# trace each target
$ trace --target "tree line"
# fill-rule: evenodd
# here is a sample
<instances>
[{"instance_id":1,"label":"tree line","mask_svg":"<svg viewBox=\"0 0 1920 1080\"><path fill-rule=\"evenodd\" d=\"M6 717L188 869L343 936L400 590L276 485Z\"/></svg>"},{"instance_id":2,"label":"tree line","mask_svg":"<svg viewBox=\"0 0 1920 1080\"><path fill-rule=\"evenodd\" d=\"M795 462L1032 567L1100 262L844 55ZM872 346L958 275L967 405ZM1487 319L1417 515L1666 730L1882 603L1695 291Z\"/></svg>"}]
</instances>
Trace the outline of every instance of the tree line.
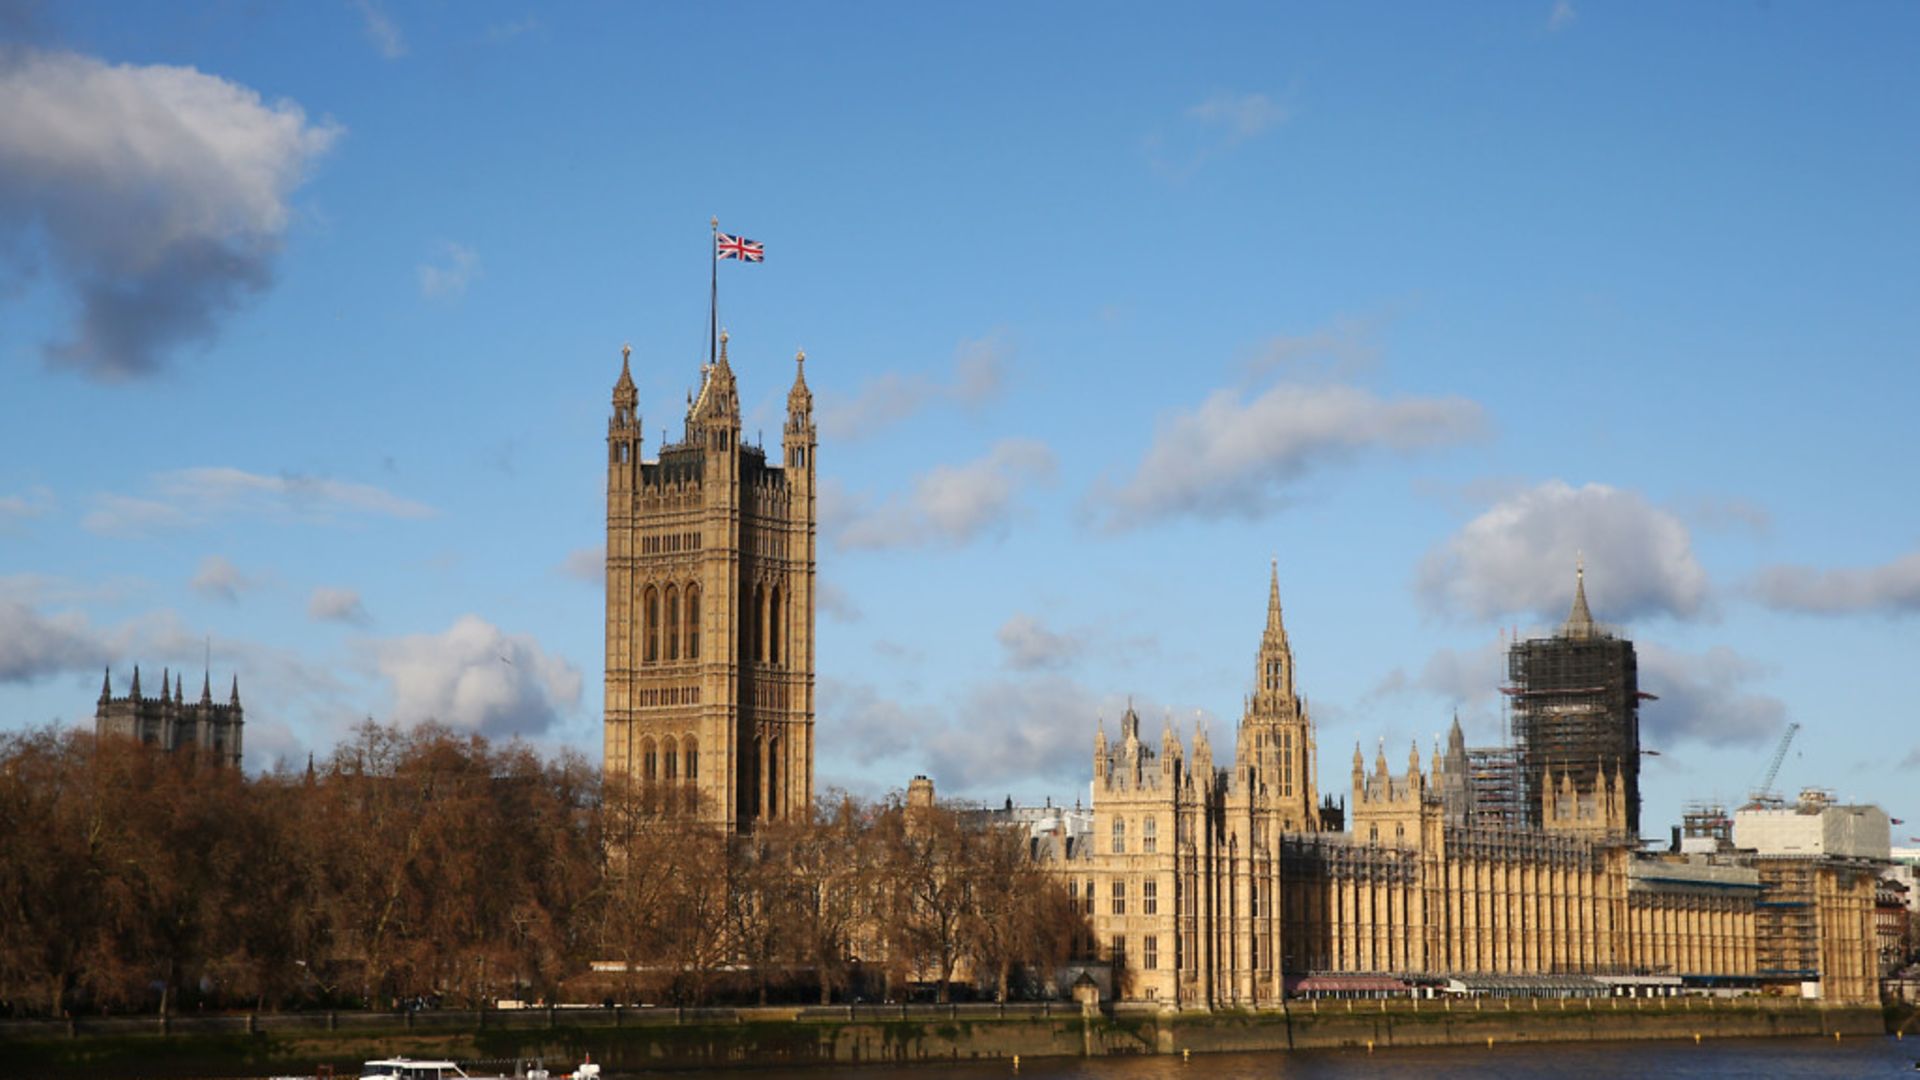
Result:
<instances>
[{"instance_id":1,"label":"tree line","mask_svg":"<svg viewBox=\"0 0 1920 1080\"><path fill-rule=\"evenodd\" d=\"M703 1004L715 1001L833 1000L963 992L1010 998L1039 992L1087 931L1063 885L1032 858L1026 833L962 806L909 807L897 796L866 802L837 792L822 798L809 818L730 837L692 823L692 792L629 788L571 752L555 757L430 725L405 729L366 723L322 761L250 777L187 752L161 752L134 741L49 729L0 736L0 1013L20 1016L210 1008L389 1007L427 1002L478 1008L502 998Z\"/></svg>"}]
</instances>

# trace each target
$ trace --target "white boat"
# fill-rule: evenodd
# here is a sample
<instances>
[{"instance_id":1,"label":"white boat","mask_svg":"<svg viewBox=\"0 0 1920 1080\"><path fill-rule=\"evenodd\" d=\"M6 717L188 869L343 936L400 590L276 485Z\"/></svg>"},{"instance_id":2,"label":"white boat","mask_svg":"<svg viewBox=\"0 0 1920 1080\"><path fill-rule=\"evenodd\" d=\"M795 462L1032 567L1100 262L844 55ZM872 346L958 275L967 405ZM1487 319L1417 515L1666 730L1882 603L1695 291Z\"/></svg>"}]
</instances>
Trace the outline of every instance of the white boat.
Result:
<instances>
[{"instance_id":1,"label":"white boat","mask_svg":"<svg viewBox=\"0 0 1920 1080\"><path fill-rule=\"evenodd\" d=\"M550 1073L543 1067L535 1066L513 1078L495 1074L474 1074L466 1072L455 1061L444 1059L413 1059L398 1057L363 1062L359 1080L550 1080ZM574 1071L552 1080L596 1080L600 1075L600 1066L588 1058Z\"/></svg>"}]
</instances>

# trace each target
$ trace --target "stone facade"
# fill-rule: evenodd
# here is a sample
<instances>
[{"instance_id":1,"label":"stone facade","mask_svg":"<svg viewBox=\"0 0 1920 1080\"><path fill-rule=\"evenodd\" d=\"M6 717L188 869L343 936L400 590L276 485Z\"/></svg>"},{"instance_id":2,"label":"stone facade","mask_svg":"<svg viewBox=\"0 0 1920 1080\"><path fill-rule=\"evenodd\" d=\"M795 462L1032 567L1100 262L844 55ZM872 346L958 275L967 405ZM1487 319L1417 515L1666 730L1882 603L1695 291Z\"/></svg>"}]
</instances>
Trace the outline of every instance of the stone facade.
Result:
<instances>
[{"instance_id":1,"label":"stone facade","mask_svg":"<svg viewBox=\"0 0 1920 1080\"><path fill-rule=\"evenodd\" d=\"M1543 774L1535 824L1490 824L1473 810L1468 757L1458 722L1427 770L1416 745L1398 773L1379 749L1370 768L1356 746L1345 813L1318 798L1311 721L1295 686L1293 657L1282 620L1276 570L1249 700L1230 767L1216 767L1206 731L1196 731L1190 758L1169 723L1155 746L1140 737L1139 718L1129 707L1114 745L1103 727L1095 737L1092 842L1056 865L1092 923L1095 948L1116 968L1115 996L1185 1008L1261 1006L1308 985L1433 984L1458 976L1584 979L1679 976L1699 984L1757 986L1785 976L1765 969L1756 914L1768 888L1766 872L1749 856L1655 856L1640 852L1631 824L1635 800L1631 773L1615 759ZM1807 876L1807 904L1822 998L1837 1002L1870 1002L1872 877L1854 868L1829 866Z\"/></svg>"},{"instance_id":2,"label":"stone facade","mask_svg":"<svg viewBox=\"0 0 1920 1080\"><path fill-rule=\"evenodd\" d=\"M722 333L717 360L702 366L699 392L688 401L682 438L643 461L642 421L626 350L608 427L604 762L606 772L658 792L670 807L729 830L746 831L757 822L805 815L812 800L816 506L815 430L802 353L789 396L780 460L770 462L763 448L742 443L738 388Z\"/></svg>"},{"instance_id":3,"label":"stone facade","mask_svg":"<svg viewBox=\"0 0 1920 1080\"><path fill-rule=\"evenodd\" d=\"M190 703L184 697L184 677L176 678L164 670L159 696L147 697L142 694L139 670L136 665L127 697L113 696L110 670L106 675L96 707L96 735L134 738L169 751L193 748L221 763L238 768L242 763L244 715L235 675L228 702L216 704L210 691L210 673L203 677L203 688L198 700Z\"/></svg>"}]
</instances>

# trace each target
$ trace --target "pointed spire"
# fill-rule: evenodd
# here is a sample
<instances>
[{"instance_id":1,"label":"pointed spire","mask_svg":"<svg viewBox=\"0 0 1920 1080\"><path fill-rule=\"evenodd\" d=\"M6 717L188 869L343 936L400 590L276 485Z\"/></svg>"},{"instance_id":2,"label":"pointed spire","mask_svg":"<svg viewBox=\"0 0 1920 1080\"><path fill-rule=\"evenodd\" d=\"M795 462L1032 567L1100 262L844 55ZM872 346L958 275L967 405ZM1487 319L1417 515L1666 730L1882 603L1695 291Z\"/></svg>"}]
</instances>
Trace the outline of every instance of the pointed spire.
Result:
<instances>
[{"instance_id":1,"label":"pointed spire","mask_svg":"<svg viewBox=\"0 0 1920 1080\"><path fill-rule=\"evenodd\" d=\"M203 688L201 700L201 705L208 705L212 704L212 700L210 686L210 671L203 673Z\"/></svg>"},{"instance_id":2,"label":"pointed spire","mask_svg":"<svg viewBox=\"0 0 1920 1080\"><path fill-rule=\"evenodd\" d=\"M1267 615L1267 630L1276 631L1284 635L1284 627L1278 582L1277 557L1270 560L1270 576L1269 603Z\"/></svg>"},{"instance_id":3,"label":"pointed spire","mask_svg":"<svg viewBox=\"0 0 1920 1080\"><path fill-rule=\"evenodd\" d=\"M1464 752L1464 734L1459 721L1457 709L1453 713L1452 723L1448 736L1448 747L1450 752Z\"/></svg>"},{"instance_id":4,"label":"pointed spire","mask_svg":"<svg viewBox=\"0 0 1920 1080\"><path fill-rule=\"evenodd\" d=\"M240 697L238 689L237 672L233 677L230 700L230 704L236 708L240 706Z\"/></svg>"},{"instance_id":5,"label":"pointed spire","mask_svg":"<svg viewBox=\"0 0 1920 1080\"><path fill-rule=\"evenodd\" d=\"M180 705L184 704L184 675L174 677L174 701L176 705Z\"/></svg>"},{"instance_id":6,"label":"pointed spire","mask_svg":"<svg viewBox=\"0 0 1920 1080\"><path fill-rule=\"evenodd\" d=\"M1421 757L1419 752L1417 739L1411 741L1410 752L1408 763L1408 774L1410 778L1421 776Z\"/></svg>"},{"instance_id":7,"label":"pointed spire","mask_svg":"<svg viewBox=\"0 0 1920 1080\"><path fill-rule=\"evenodd\" d=\"M1375 762L1375 771L1378 776L1384 777L1388 775L1388 766L1384 751L1384 740L1382 736L1378 743Z\"/></svg>"},{"instance_id":8,"label":"pointed spire","mask_svg":"<svg viewBox=\"0 0 1920 1080\"><path fill-rule=\"evenodd\" d=\"M1574 639L1586 639L1595 636L1597 628L1589 608L1584 588L1584 557L1577 557L1576 566L1576 592L1568 618L1563 626L1561 636Z\"/></svg>"},{"instance_id":9,"label":"pointed spire","mask_svg":"<svg viewBox=\"0 0 1920 1080\"><path fill-rule=\"evenodd\" d=\"M100 700L104 702L111 700L111 681L110 666L104 668L103 683Z\"/></svg>"},{"instance_id":10,"label":"pointed spire","mask_svg":"<svg viewBox=\"0 0 1920 1080\"><path fill-rule=\"evenodd\" d=\"M169 700L171 696L170 670L163 666L163 679L160 694L160 700L164 702Z\"/></svg>"},{"instance_id":11,"label":"pointed spire","mask_svg":"<svg viewBox=\"0 0 1920 1080\"><path fill-rule=\"evenodd\" d=\"M135 665L130 692L130 697L135 700L141 699L139 667Z\"/></svg>"}]
</instances>

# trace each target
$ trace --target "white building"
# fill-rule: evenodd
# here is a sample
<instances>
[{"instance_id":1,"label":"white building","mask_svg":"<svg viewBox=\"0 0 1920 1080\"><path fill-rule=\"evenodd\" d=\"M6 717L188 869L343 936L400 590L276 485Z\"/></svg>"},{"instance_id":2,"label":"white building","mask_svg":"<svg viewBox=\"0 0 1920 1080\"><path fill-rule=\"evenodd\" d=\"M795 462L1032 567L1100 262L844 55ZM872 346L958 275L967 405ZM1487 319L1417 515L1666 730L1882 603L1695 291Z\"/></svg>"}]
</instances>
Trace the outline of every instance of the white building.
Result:
<instances>
[{"instance_id":1,"label":"white building","mask_svg":"<svg viewBox=\"0 0 1920 1080\"><path fill-rule=\"evenodd\" d=\"M1772 856L1821 856L1883 860L1891 859L1890 820L1885 811L1874 805L1838 805L1824 792L1808 788L1791 806L1742 808L1734 813L1733 846Z\"/></svg>"}]
</instances>

